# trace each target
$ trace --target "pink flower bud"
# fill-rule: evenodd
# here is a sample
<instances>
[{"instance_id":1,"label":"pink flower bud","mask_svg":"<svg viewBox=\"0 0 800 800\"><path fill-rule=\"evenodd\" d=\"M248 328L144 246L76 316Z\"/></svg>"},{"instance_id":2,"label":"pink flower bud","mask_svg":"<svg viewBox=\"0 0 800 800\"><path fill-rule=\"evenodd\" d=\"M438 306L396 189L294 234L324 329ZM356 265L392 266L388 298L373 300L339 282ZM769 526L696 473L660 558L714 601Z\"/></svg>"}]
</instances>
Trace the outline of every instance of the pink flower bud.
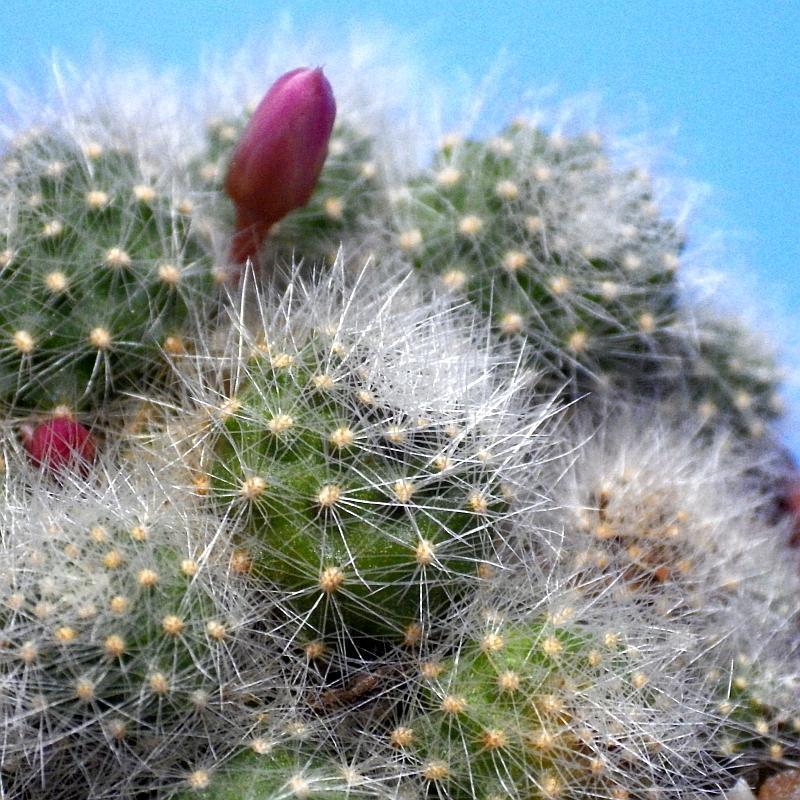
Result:
<instances>
[{"instance_id":1,"label":"pink flower bud","mask_svg":"<svg viewBox=\"0 0 800 800\"><path fill-rule=\"evenodd\" d=\"M236 206L236 229L231 254L234 261L241 264L249 257L254 257L272 225L294 209L305 205L311 197L324 163L336 113L336 106L331 87L321 69L299 68L285 74L274 83L256 109L232 156L224 188Z\"/></svg>"},{"instance_id":2,"label":"pink flower bud","mask_svg":"<svg viewBox=\"0 0 800 800\"><path fill-rule=\"evenodd\" d=\"M800 545L800 474L795 472L787 479L786 484L780 496L780 501L781 511L786 514L792 526L791 544Z\"/></svg>"},{"instance_id":3,"label":"pink flower bud","mask_svg":"<svg viewBox=\"0 0 800 800\"><path fill-rule=\"evenodd\" d=\"M94 458L96 451L95 440L91 433L81 424L67 417L57 417L34 426L24 426L22 432L23 443L34 463L52 472L57 473L69 468L77 469L83 471Z\"/></svg>"}]
</instances>

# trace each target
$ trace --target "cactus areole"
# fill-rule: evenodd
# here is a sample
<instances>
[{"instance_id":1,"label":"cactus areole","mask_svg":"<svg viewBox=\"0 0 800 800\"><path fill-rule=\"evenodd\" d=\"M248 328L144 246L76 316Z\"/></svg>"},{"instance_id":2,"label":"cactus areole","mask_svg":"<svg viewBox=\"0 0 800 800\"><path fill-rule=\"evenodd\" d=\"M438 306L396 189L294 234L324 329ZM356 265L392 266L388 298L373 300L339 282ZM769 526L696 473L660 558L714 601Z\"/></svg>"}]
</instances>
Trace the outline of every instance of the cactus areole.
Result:
<instances>
[{"instance_id":1,"label":"cactus areole","mask_svg":"<svg viewBox=\"0 0 800 800\"><path fill-rule=\"evenodd\" d=\"M291 211L307 203L315 187L327 155L328 144L336 114L336 105L331 87L321 69L298 68L285 74L274 83L256 109L232 156L224 188L236 207L236 228L231 255L234 261L242 264L249 258L254 258L270 227Z\"/></svg>"}]
</instances>

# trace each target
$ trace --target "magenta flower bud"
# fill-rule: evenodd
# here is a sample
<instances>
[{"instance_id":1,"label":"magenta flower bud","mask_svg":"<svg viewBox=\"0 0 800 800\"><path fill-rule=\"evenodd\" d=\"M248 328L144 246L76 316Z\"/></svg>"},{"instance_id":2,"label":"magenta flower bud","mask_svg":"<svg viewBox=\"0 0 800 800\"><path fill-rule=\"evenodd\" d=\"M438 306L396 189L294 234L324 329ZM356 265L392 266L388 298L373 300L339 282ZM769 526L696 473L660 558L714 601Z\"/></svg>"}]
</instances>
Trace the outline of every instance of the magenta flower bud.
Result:
<instances>
[{"instance_id":1,"label":"magenta flower bud","mask_svg":"<svg viewBox=\"0 0 800 800\"><path fill-rule=\"evenodd\" d=\"M24 426L22 432L23 443L33 462L47 470L56 473L69 469L84 471L90 462L94 460L96 452L95 439L88 429L74 420L67 417L57 417L34 426Z\"/></svg>"},{"instance_id":2,"label":"magenta flower bud","mask_svg":"<svg viewBox=\"0 0 800 800\"><path fill-rule=\"evenodd\" d=\"M792 531L791 544L800 544L800 474L795 474L789 481L781 498L781 502L782 508L786 513L792 525Z\"/></svg>"},{"instance_id":3,"label":"magenta flower bud","mask_svg":"<svg viewBox=\"0 0 800 800\"><path fill-rule=\"evenodd\" d=\"M225 183L225 190L236 206L236 229L231 254L234 261L241 264L249 257L254 257L272 225L291 211L306 204L313 193L325 160L336 113L336 106L331 86L321 69L299 68L285 74L274 83L258 106L233 153Z\"/></svg>"}]
</instances>

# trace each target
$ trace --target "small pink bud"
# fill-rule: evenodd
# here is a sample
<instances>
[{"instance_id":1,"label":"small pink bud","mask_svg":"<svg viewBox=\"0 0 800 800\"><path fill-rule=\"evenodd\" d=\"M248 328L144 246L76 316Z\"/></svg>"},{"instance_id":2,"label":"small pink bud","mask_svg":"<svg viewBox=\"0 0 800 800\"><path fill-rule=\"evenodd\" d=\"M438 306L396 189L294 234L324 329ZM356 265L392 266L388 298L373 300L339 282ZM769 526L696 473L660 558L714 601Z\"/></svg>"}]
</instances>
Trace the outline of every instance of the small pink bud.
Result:
<instances>
[{"instance_id":1,"label":"small pink bud","mask_svg":"<svg viewBox=\"0 0 800 800\"><path fill-rule=\"evenodd\" d=\"M22 428L22 439L25 447L34 463L56 474L67 468L77 468L82 471L94 460L96 449L94 436L83 425L68 417L57 417L34 426L27 425Z\"/></svg>"},{"instance_id":2,"label":"small pink bud","mask_svg":"<svg viewBox=\"0 0 800 800\"><path fill-rule=\"evenodd\" d=\"M780 512L786 515L792 526L790 542L793 545L800 545L800 474L795 469L786 479L779 493L779 502Z\"/></svg>"},{"instance_id":3,"label":"small pink bud","mask_svg":"<svg viewBox=\"0 0 800 800\"><path fill-rule=\"evenodd\" d=\"M306 204L312 195L324 163L336 113L336 105L331 86L321 69L299 68L285 74L274 83L256 109L232 156L224 188L236 206L236 228L231 255L234 261L242 264L248 257L254 258L270 227L291 211Z\"/></svg>"}]
</instances>

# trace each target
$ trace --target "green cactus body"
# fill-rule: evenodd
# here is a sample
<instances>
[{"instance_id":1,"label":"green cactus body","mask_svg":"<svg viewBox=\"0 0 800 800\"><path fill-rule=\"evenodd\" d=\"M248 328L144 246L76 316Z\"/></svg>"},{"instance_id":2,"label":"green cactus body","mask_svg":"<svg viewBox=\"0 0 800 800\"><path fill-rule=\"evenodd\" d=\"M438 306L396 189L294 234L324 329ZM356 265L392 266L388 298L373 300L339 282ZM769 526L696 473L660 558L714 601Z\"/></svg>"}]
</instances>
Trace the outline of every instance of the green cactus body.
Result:
<instances>
[{"instance_id":1,"label":"green cactus body","mask_svg":"<svg viewBox=\"0 0 800 800\"><path fill-rule=\"evenodd\" d=\"M448 659L421 663L422 688L418 709L388 734L391 744L408 758L432 795L453 800L507 798L530 800L545 798L597 798L646 797L661 787L668 792L674 766L668 744L677 729L686 738L702 730L703 718L692 713L690 703L670 697L664 675L644 650L634 646L616 631L593 629L566 607L554 615L514 623L489 619L482 636L465 638ZM700 758L698 766L681 763L686 778L701 784L715 771ZM666 720L675 715L681 719L680 728L672 728Z\"/></svg>"},{"instance_id":2,"label":"green cactus body","mask_svg":"<svg viewBox=\"0 0 800 800\"><path fill-rule=\"evenodd\" d=\"M179 352L194 310L211 287L210 259L192 227L189 201L175 205L154 188L135 156L123 149L91 143L81 149L69 136L54 134L33 135L7 152L5 160L7 176L3 180L9 210L0 231L0 396L8 402L44 410L63 403L71 407L94 406L116 392L137 388L153 373L162 349Z\"/></svg>"},{"instance_id":3,"label":"green cactus body","mask_svg":"<svg viewBox=\"0 0 800 800\"><path fill-rule=\"evenodd\" d=\"M348 635L409 635L417 622L425 623L432 612L443 609L462 583L470 580L505 510L495 467L481 460L479 434L439 422L412 418L385 403L358 370L357 358L338 355L342 346L318 331L301 348L288 341L286 351L274 342L249 361L246 386L233 399L223 403L228 415L217 442L211 494L248 518L250 530L262 545L254 560L256 571L289 593L291 606L320 632L347 630Z\"/></svg>"},{"instance_id":4,"label":"green cactus body","mask_svg":"<svg viewBox=\"0 0 800 800\"><path fill-rule=\"evenodd\" d=\"M264 261L297 262L303 259L312 264L333 263L342 241L356 239L366 220L376 215L379 202L379 177L377 165L373 159L371 140L346 121L335 126L329 148L328 156L313 195L307 204L291 213L274 227L265 247ZM199 180L208 189L221 191L231 152L246 126L247 118L219 121L209 124L207 148L203 161L194 167ZM232 222L232 211L228 208L220 213Z\"/></svg>"},{"instance_id":5,"label":"green cactus body","mask_svg":"<svg viewBox=\"0 0 800 800\"><path fill-rule=\"evenodd\" d=\"M629 172L612 175L598 144L589 137L556 140L522 123L489 141L447 141L437 153L431 173L412 182L395 200L395 243L409 255L416 267L446 290L465 295L491 317L502 336L525 336L545 355L554 384L575 376L583 386L630 380L630 373L652 370L675 314L676 288L673 276L679 247L672 225L658 221L646 181ZM606 207L615 207L611 228L601 216Z\"/></svg>"}]
</instances>

